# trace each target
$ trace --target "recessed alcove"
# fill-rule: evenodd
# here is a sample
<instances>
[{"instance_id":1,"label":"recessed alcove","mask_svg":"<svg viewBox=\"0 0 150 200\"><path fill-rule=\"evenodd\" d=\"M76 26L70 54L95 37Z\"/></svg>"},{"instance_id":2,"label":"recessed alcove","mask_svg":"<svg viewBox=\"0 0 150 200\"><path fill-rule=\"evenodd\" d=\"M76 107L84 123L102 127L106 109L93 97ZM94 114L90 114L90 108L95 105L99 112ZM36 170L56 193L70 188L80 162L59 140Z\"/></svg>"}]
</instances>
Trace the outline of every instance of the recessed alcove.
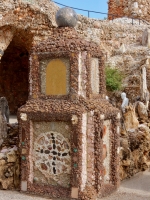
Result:
<instances>
[{"instance_id":1,"label":"recessed alcove","mask_svg":"<svg viewBox=\"0 0 150 200\"><path fill-rule=\"evenodd\" d=\"M28 64L29 59L28 52L24 44L18 37L14 37L8 47L5 51L0 64L0 96L5 96L8 102L9 107L11 116L12 115L16 115L17 113L18 108L25 104L28 98L28 69L29 62Z\"/></svg>"}]
</instances>

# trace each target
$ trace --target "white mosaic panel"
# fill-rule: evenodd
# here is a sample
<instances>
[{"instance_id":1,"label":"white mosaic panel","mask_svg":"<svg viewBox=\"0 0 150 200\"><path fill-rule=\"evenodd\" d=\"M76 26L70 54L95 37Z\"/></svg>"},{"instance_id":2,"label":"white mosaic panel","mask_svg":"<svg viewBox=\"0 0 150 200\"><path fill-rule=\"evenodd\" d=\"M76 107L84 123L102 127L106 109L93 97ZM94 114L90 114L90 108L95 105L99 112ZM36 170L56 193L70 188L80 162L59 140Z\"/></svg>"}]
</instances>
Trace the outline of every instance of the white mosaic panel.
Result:
<instances>
[{"instance_id":1,"label":"white mosaic panel","mask_svg":"<svg viewBox=\"0 0 150 200\"><path fill-rule=\"evenodd\" d=\"M30 143L29 158L30 168L30 172L28 180L32 183L33 183L33 159L32 161L33 154L32 156L33 148L33 123L34 122L30 121Z\"/></svg>"},{"instance_id":2,"label":"white mosaic panel","mask_svg":"<svg viewBox=\"0 0 150 200\"><path fill-rule=\"evenodd\" d=\"M87 138L86 140L87 136L86 138L87 124L87 113L84 113L82 116L82 172L81 176L82 182L81 187L81 191L83 191L86 185L87 177Z\"/></svg>"},{"instance_id":3,"label":"white mosaic panel","mask_svg":"<svg viewBox=\"0 0 150 200\"><path fill-rule=\"evenodd\" d=\"M106 157L103 162L103 165L105 169L104 181L105 183L109 182L110 178L110 135L111 127L110 129L111 124L111 120L106 120L104 121L104 125L106 128L106 132L103 138L103 146L107 147L106 148ZM104 147L103 150L104 151L105 151Z\"/></svg>"},{"instance_id":4,"label":"white mosaic panel","mask_svg":"<svg viewBox=\"0 0 150 200\"><path fill-rule=\"evenodd\" d=\"M78 95L82 95L83 97L82 84L82 78L81 74L82 70L82 64L81 57L82 59L81 55L81 51L79 54L78 63L79 70L78 83Z\"/></svg>"},{"instance_id":5,"label":"white mosaic panel","mask_svg":"<svg viewBox=\"0 0 150 200\"><path fill-rule=\"evenodd\" d=\"M92 93L95 94L99 94L99 62L98 58L92 58L91 61L91 83Z\"/></svg>"},{"instance_id":6,"label":"white mosaic panel","mask_svg":"<svg viewBox=\"0 0 150 200\"><path fill-rule=\"evenodd\" d=\"M82 55L80 51L78 59L78 68L79 72L78 79L78 95L80 95L84 97L86 97L86 69L85 64L82 60L82 56L85 56L83 52Z\"/></svg>"}]
</instances>

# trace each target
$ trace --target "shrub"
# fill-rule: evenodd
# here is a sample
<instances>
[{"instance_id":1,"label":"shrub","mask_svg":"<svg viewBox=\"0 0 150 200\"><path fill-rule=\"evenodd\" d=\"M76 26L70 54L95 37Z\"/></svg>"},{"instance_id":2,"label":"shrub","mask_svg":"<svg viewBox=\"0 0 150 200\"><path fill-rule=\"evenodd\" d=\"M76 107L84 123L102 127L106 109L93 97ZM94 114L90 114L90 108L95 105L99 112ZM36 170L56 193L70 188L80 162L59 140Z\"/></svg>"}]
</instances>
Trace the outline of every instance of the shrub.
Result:
<instances>
[{"instance_id":1,"label":"shrub","mask_svg":"<svg viewBox=\"0 0 150 200\"><path fill-rule=\"evenodd\" d=\"M109 91L113 91L120 90L122 89L122 85L123 75L118 69L111 68L110 66L106 66L105 70L106 76L106 89Z\"/></svg>"}]
</instances>

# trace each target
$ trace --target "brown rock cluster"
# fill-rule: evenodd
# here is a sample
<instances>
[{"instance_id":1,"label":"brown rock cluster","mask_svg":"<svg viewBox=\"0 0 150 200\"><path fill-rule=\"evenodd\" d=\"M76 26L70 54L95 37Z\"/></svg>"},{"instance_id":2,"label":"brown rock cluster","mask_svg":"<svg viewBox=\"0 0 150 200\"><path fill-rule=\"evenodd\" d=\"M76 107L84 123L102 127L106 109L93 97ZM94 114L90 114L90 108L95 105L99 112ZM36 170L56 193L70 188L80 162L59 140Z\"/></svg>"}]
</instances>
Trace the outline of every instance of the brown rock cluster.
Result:
<instances>
[{"instance_id":1,"label":"brown rock cluster","mask_svg":"<svg viewBox=\"0 0 150 200\"><path fill-rule=\"evenodd\" d=\"M147 120L145 121L141 121L139 117L137 117L140 123L138 127L136 129L135 127L127 131L126 127L125 126L124 120L123 119L122 129L122 133L120 139L120 176L121 180L128 178L129 178L137 173L141 171L144 171L150 167L150 159L149 155L150 149L150 134L149 123L148 125Z\"/></svg>"},{"instance_id":2,"label":"brown rock cluster","mask_svg":"<svg viewBox=\"0 0 150 200\"><path fill-rule=\"evenodd\" d=\"M124 1L122 0L117 1L115 0L109 0L108 4L109 8L108 9L109 12L108 15L109 13L108 17L110 20L118 17L123 17L124 3Z\"/></svg>"},{"instance_id":3,"label":"brown rock cluster","mask_svg":"<svg viewBox=\"0 0 150 200\"><path fill-rule=\"evenodd\" d=\"M150 13L149 6L150 6L150 2L148 0L144 1L138 0L120 0L109 0L108 4L109 6L109 19L118 18L118 17L122 17L127 16L125 17L139 18L148 21L150 21L150 16L149 18Z\"/></svg>"},{"instance_id":4,"label":"brown rock cluster","mask_svg":"<svg viewBox=\"0 0 150 200\"><path fill-rule=\"evenodd\" d=\"M0 148L0 188L3 189L14 189L18 190L19 188L20 180L19 182L20 172L20 163L19 159L18 142L18 136L19 131L18 128L18 124L9 124L7 137L4 140Z\"/></svg>"}]
</instances>

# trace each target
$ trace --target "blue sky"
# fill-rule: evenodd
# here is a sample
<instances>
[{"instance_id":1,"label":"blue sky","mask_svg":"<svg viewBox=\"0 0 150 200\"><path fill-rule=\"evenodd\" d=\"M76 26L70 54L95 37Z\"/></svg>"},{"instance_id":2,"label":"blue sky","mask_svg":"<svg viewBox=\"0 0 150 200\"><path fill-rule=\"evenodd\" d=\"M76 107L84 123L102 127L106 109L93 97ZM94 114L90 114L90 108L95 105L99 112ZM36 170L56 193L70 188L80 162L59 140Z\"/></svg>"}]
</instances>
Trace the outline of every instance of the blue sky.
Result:
<instances>
[{"instance_id":1,"label":"blue sky","mask_svg":"<svg viewBox=\"0 0 150 200\"><path fill-rule=\"evenodd\" d=\"M107 13L108 9L108 6L107 1L109 0L54 0L54 1L68 6L82 9L87 10L95 11L100 12ZM93 18L105 19L103 18L108 16L106 15L97 14L93 13L90 13L90 17ZM78 13L83 15L88 16L88 12L81 11L77 10L74 10ZM62 7L61 5L60 7Z\"/></svg>"}]
</instances>

